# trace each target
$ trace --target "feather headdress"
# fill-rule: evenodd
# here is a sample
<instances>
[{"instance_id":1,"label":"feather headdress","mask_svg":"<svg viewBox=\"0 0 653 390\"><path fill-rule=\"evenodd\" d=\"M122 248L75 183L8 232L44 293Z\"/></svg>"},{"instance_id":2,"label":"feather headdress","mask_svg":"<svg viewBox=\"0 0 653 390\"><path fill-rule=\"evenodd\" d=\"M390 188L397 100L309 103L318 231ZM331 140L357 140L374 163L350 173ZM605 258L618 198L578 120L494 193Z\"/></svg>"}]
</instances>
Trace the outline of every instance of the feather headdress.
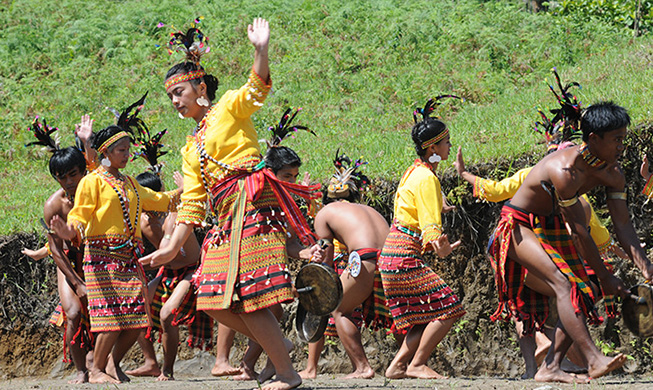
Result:
<instances>
[{"instance_id":1,"label":"feather headdress","mask_svg":"<svg viewBox=\"0 0 653 390\"><path fill-rule=\"evenodd\" d=\"M550 120L542 110L537 109L542 121L535 122L535 130L544 135L550 150L556 149L558 145L564 142L571 141L580 137L579 124L582 109L577 97L570 92L571 87L576 87L581 88L580 84L576 82L570 82L563 86L555 67L552 71L556 79L556 83L561 93L556 92L555 88L549 84L548 86L561 107L549 110L554 117Z\"/></svg>"},{"instance_id":2,"label":"feather headdress","mask_svg":"<svg viewBox=\"0 0 653 390\"><path fill-rule=\"evenodd\" d=\"M158 162L158 158L168 153L168 151L161 150L166 146L160 142L163 135L167 134L167 128L157 133L153 136L150 136L149 128L143 123L143 126L138 136L138 141L137 145L139 149L134 155L132 161L138 157L141 157L147 161L150 167L146 168L156 174L160 174L163 164Z\"/></svg>"},{"instance_id":3,"label":"feather headdress","mask_svg":"<svg viewBox=\"0 0 653 390\"><path fill-rule=\"evenodd\" d=\"M269 131L272 133L270 140L266 140L268 148L277 146L286 138L299 130L304 130L316 136L315 132L314 132L307 127L302 125L296 125L292 124L293 120L302 109L298 108L293 114L292 108L287 108L277 125L269 127Z\"/></svg>"},{"instance_id":4,"label":"feather headdress","mask_svg":"<svg viewBox=\"0 0 653 390\"><path fill-rule=\"evenodd\" d=\"M96 148L99 154L104 154L111 145L123 138L128 137L132 144L136 144L138 134L142 133L146 127L144 121L140 118L138 116L144 105L147 94L147 91L138 101L132 104L120 113L117 112L117 110L107 107L117 118L116 126L120 128L122 131L113 135Z\"/></svg>"},{"instance_id":5,"label":"feather headdress","mask_svg":"<svg viewBox=\"0 0 653 390\"><path fill-rule=\"evenodd\" d=\"M199 66L201 58L204 54L209 52L210 48L208 45L209 40L197 26L201 23L203 17L197 17L191 24L191 26L185 33L180 30L171 33L171 38L167 44L168 51L171 55L174 52L179 52L184 53L187 61L192 62ZM163 27L166 25L160 22L157 27Z\"/></svg>"},{"instance_id":6,"label":"feather headdress","mask_svg":"<svg viewBox=\"0 0 653 390\"><path fill-rule=\"evenodd\" d=\"M448 98L452 98L459 99L464 101L464 99L452 94L447 94L445 95L440 95L435 97L428 100L423 108L416 108L413 113L413 116L415 123L425 120L430 117L431 113L440 105L442 104L441 100ZM422 116L421 120L418 120L418 114Z\"/></svg>"},{"instance_id":7,"label":"feather headdress","mask_svg":"<svg viewBox=\"0 0 653 390\"><path fill-rule=\"evenodd\" d=\"M29 131L31 131L37 140L29 143L24 146L28 146L39 145L45 147L49 152L53 152L60 149L58 135L51 136L59 129L57 128L48 126L44 118L42 125L39 121L39 116L36 116L33 122L28 128Z\"/></svg>"},{"instance_id":8,"label":"feather headdress","mask_svg":"<svg viewBox=\"0 0 653 390\"><path fill-rule=\"evenodd\" d=\"M368 162L358 159L352 162L350 158L343 154L339 154L338 148L333 162L336 171L332 177L329 184L327 196L332 199L347 198L353 192L358 192L364 186L369 185L369 179L357 170Z\"/></svg>"}]
</instances>

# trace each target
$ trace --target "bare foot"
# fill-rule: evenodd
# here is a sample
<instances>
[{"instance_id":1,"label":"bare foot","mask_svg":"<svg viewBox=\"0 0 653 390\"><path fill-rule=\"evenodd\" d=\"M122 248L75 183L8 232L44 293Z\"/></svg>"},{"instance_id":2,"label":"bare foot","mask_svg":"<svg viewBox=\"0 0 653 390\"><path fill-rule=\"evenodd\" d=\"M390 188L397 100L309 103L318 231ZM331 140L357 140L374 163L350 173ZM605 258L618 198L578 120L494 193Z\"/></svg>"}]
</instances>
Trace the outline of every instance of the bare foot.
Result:
<instances>
[{"instance_id":1,"label":"bare foot","mask_svg":"<svg viewBox=\"0 0 653 390\"><path fill-rule=\"evenodd\" d=\"M157 378L156 381L174 381L175 379L172 373L166 373L162 372Z\"/></svg>"},{"instance_id":2,"label":"bare foot","mask_svg":"<svg viewBox=\"0 0 653 390\"><path fill-rule=\"evenodd\" d=\"M130 382L130 378L123 372L119 365L115 365L112 357L110 355L106 366L106 373L117 379L122 383Z\"/></svg>"},{"instance_id":3,"label":"bare foot","mask_svg":"<svg viewBox=\"0 0 653 390\"><path fill-rule=\"evenodd\" d=\"M157 377L161 375L161 371L158 365L145 364L137 369L126 371L125 374L132 376L142 377L147 376Z\"/></svg>"},{"instance_id":4,"label":"bare foot","mask_svg":"<svg viewBox=\"0 0 653 390\"><path fill-rule=\"evenodd\" d=\"M357 370L346 376L342 379L370 379L374 377L375 376L375 372L374 371L371 367L367 367L367 369L361 370L362 371Z\"/></svg>"},{"instance_id":5,"label":"bare foot","mask_svg":"<svg viewBox=\"0 0 653 390\"><path fill-rule=\"evenodd\" d=\"M521 376L521 379L525 380L528 379L533 379L535 375L536 371L537 370L529 370L527 369L525 373Z\"/></svg>"},{"instance_id":6,"label":"bare foot","mask_svg":"<svg viewBox=\"0 0 653 390\"><path fill-rule=\"evenodd\" d=\"M276 372L276 370L273 364L269 358L268 359L265 367L258 376L257 380L261 383L265 382L266 381L274 376Z\"/></svg>"},{"instance_id":7,"label":"bare foot","mask_svg":"<svg viewBox=\"0 0 653 390\"><path fill-rule=\"evenodd\" d=\"M91 371L89 374L89 383L97 384L106 383L120 384L121 382L108 374L98 370L96 371Z\"/></svg>"},{"instance_id":8,"label":"bare foot","mask_svg":"<svg viewBox=\"0 0 653 390\"><path fill-rule=\"evenodd\" d=\"M606 356L602 359L601 364L592 366L591 364L588 370L588 373L591 378L597 378L602 376L616 369L620 368L626 363L627 357L621 353L612 358Z\"/></svg>"},{"instance_id":9,"label":"bare foot","mask_svg":"<svg viewBox=\"0 0 653 390\"><path fill-rule=\"evenodd\" d=\"M302 382L302 380L296 372L292 372L295 374L290 377L283 377L277 374L277 380L266 385L262 387L261 386L261 390L286 390L295 388L299 386Z\"/></svg>"},{"instance_id":10,"label":"bare foot","mask_svg":"<svg viewBox=\"0 0 653 390\"><path fill-rule=\"evenodd\" d=\"M312 369L307 368L297 374L303 379L315 379L316 377L316 369Z\"/></svg>"},{"instance_id":11,"label":"bare foot","mask_svg":"<svg viewBox=\"0 0 653 390\"><path fill-rule=\"evenodd\" d=\"M231 378L234 380L243 381L254 380L257 378L258 374L251 368L247 366L243 363L242 362L239 370L240 374L239 375L235 375Z\"/></svg>"},{"instance_id":12,"label":"bare foot","mask_svg":"<svg viewBox=\"0 0 653 390\"><path fill-rule=\"evenodd\" d=\"M447 377L442 375L425 365L413 366L409 365L406 371L406 376L411 378L432 379L447 379Z\"/></svg>"},{"instance_id":13,"label":"bare foot","mask_svg":"<svg viewBox=\"0 0 653 390\"><path fill-rule=\"evenodd\" d=\"M86 371L80 371L76 374L75 378L68 381L68 384L77 384L86 383L89 381L88 372Z\"/></svg>"},{"instance_id":14,"label":"bare foot","mask_svg":"<svg viewBox=\"0 0 653 390\"><path fill-rule=\"evenodd\" d=\"M566 358L562 360L560 367L562 370L568 373L575 374L586 374L587 372L587 368L581 367L575 364Z\"/></svg>"},{"instance_id":15,"label":"bare foot","mask_svg":"<svg viewBox=\"0 0 653 390\"><path fill-rule=\"evenodd\" d=\"M386 370L385 373L385 377L391 379L397 379L406 378L406 370L407 368L405 364L396 362L393 360Z\"/></svg>"},{"instance_id":16,"label":"bare foot","mask_svg":"<svg viewBox=\"0 0 653 390\"><path fill-rule=\"evenodd\" d=\"M575 383L588 383L590 379L586 378L580 378L569 374L563 371L558 367L553 368L543 364L533 378L537 381L542 382L552 382Z\"/></svg>"},{"instance_id":17,"label":"bare foot","mask_svg":"<svg viewBox=\"0 0 653 390\"><path fill-rule=\"evenodd\" d=\"M219 361L216 359L214 366L211 370L211 375L218 377L223 376L227 376L236 375L241 373L241 369L231 366L228 361Z\"/></svg>"}]
</instances>

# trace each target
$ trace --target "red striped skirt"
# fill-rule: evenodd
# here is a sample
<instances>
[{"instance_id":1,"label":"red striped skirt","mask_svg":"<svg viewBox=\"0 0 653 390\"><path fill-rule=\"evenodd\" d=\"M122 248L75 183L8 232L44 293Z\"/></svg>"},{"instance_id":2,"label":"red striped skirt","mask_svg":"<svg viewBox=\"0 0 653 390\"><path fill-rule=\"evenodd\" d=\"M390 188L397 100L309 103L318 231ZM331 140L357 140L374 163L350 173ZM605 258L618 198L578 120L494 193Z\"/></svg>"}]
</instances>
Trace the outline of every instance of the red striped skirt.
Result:
<instances>
[{"instance_id":1,"label":"red striped skirt","mask_svg":"<svg viewBox=\"0 0 653 390\"><path fill-rule=\"evenodd\" d=\"M426 324L436 320L443 320L460 317L465 314L462 304L449 286L429 267L425 264L421 256L422 244L420 234L395 222L392 227L386 241L378 263L388 307L394 319L395 328L399 330L407 329L415 325Z\"/></svg>"},{"instance_id":2,"label":"red striped skirt","mask_svg":"<svg viewBox=\"0 0 653 390\"><path fill-rule=\"evenodd\" d=\"M291 277L286 261L286 238L285 220L277 198L267 182L259 197L254 201L246 200L242 232L237 263L237 276L233 285L233 294L228 305L231 311L238 314L254 311L293 300ZM208 233L203 245L203 254L202 262L196 281L199 287L197 302L197 310L223 310L230 260L234 205L239 194L237 191L222 198L216 208L218 216L218 225Z\"/></svg>"}]
</instances>

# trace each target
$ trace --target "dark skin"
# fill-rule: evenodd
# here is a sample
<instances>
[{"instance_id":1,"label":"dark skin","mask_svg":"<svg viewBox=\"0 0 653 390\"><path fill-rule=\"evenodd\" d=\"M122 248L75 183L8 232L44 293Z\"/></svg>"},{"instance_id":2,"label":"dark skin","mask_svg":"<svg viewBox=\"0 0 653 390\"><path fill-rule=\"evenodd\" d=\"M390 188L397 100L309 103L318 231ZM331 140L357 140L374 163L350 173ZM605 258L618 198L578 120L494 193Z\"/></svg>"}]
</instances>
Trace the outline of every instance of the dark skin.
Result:
<instances>
[{"instance_id":1,"label":"dark skin","mask_svg":"<svg viewBox=\"0 0 653 390\"><path fill-rule=\"evenodd\" d=\"M583 194L598 186L605 187L607 193L625 191L625 178L617 161L623 151L623 140L626 134L626 127L599 135L591 132L586 141L592 154L606 162L606 167L592 167L583 160L578 147L569 148L552 154L544 158L535 166L511 201L512 205L537 215L548 215L559 211L564 219L579 255L592 267L600 281L605 293L623 297L630 294L622 282L607 271L587 228L585 211L581 202L561 208L541 186L542 181L550 183L560 199L567 200ZM572 341L577 342L587 362L590 377L596 378L622 366L626 358L621 353L613 358L606 357L597 348L591 339L583 316L575 312L570 300L570 283L546 253L532 231L527 227L516 225L508 256L527 268L529 273L526 283L532 289L546 295L555 297L560 317L554 340L544 363L534 378L539 381L551 381L574 382L578 380L560 370L560 363ZM629 256L647 279L653 274L653 267L641 247L631 222L626 201L607 198L607 203L618 240Z\"/></svg>"},{"instance_id":2,"label":"dark skin","mask_svg":"<svg viewBox=\"0 0 653 390\"><path fill-rule=\"evenodd\" d=\"M88 374L86 364L86 351L81 348L78 343L74 344L70 343L78 328L81 318L81 311L83 306L87 305L85 281L78 274L81 270L81 264L76 265L80 268L76 271L63 251L67 248L72 248L71 242L65 242L53 234L47 234L52 257L58 269L58 289L67 324L64 342L69 346L74 364L77 371L77 377L70 383L82 383L88 381ZM55 178L62 187L50 196L44 206L44 221L50 221L55 215L65 221L74 204L67 193L75 193L78 184L86 172L79 167L75 167L69 171L56 174Z\"/></svg>"},{"instance_id":3,"label":"dark skin","mask_svg":"<svg viewBox=\"0 0 653 390\"><path fill-rule=\"evenodd\" d=\"M366 248L382 249L389 231L389 227L383 216L369 206L341 201L330 203L320 210L315 218L314 226L317 236L328 240L329 244L325 250L316 245L312 248L313 256L313 261L323 262L332 267L333 263L334 248L332 242L334 238L344 245L351 251ZM372 378L375 374L364 352L359 330L349 317L356 307L360 306L369 296L373 290L376 259L361 260L361 270L359 276L355 277L345 271L340 278L343 285L343 296L341 304L332 314L336 324L338 335L354 367L354 371L344 378L350 379L361 378Z\"/></svg>"}]
</instances>

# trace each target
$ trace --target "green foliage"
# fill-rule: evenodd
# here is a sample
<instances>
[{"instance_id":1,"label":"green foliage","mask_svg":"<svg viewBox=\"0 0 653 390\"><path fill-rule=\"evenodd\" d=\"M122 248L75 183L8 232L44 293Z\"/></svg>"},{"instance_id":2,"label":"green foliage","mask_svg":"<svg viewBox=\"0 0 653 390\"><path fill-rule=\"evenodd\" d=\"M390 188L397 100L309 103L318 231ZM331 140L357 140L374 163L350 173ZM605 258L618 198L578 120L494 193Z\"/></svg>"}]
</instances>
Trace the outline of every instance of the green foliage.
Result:
<instances>
[{"instance_id":1,"label":"green foliage","mask_svg":"<svg viewBox=\"0 0 653 390\"><path fill-rule=\"evenodd\" d=\"M597 19L614 25L620 27L634 29L636 20L639 12L639 17L638 26L639 30L650 31L653 24L653 1L643 0L562 0L549 2L549 11L562 16L570 16L582 22L591 22Z\"/></svg>"},{"instance_id":2,"label":"green foliage","mask_svg":"<svg viewBox=\"0 0 653 390\"><path fill-rule=\"evenodd\" d=\"M541 137L530 129L537 118L535 107L552 107L555 102L542 80L550 76L550 68L556 66L564 79L578 81L585 87L579 94L584 103L609 98L629 108L635 124L651 117L644 97L653 69L649 66L653 51L650 39L632 40L628 32L600 21L590 23L543 13L534 14L523 10L518 2L437 0L424 7L396 0L310 1L299 0L255 2L146 0L113 2L87 1L82 8L77 1L44 2L35 0L17 0L0 7L0 39L0 167L0 234L37 229L44 201L58 186L46 173L47 155L22 146L30 140L26 127L36 114L61 129L63 145L71 145L74 125L85 112L94 117L96 131L114 122L106 107L122 109L150 90L143 114L152 131L170 130L163 140L172 152L162 158L167 164L164 180L170 189L172 171L181 167L179 149L196 124L178 118L162 88L162 80L168 68L181 59L159 46L167 41L169 28L155 28L160 21L184 29L193 18L203 14L202 30L210 37L211 51L206 57L205 67L221 81L219 93L242 86L252 65L253 51L246 37L246 25L256 16L268 17L272 30L270 55L274 92L253 119L261 138L268 138L266 128L277 120L287 105L305 108L297 120L317 131L318 139L304 134L283 143L297 151L315 181L324 181L332 172L331 158L338 147L351 156L361 156L371 163L365 170L369 176L396 180L415 157L410 135L413 108L433 95L450 92L466 98L466 102L448 102L437 112L451 128L452 143L463 146L468 163L505 156L517 156L532 149ZM125 172L134 175L145 169L144 161L130 163ZM441 168L451 167L452 157ZM380 192L376 201L387 201Z\"/></svg>"}]
</instances>

